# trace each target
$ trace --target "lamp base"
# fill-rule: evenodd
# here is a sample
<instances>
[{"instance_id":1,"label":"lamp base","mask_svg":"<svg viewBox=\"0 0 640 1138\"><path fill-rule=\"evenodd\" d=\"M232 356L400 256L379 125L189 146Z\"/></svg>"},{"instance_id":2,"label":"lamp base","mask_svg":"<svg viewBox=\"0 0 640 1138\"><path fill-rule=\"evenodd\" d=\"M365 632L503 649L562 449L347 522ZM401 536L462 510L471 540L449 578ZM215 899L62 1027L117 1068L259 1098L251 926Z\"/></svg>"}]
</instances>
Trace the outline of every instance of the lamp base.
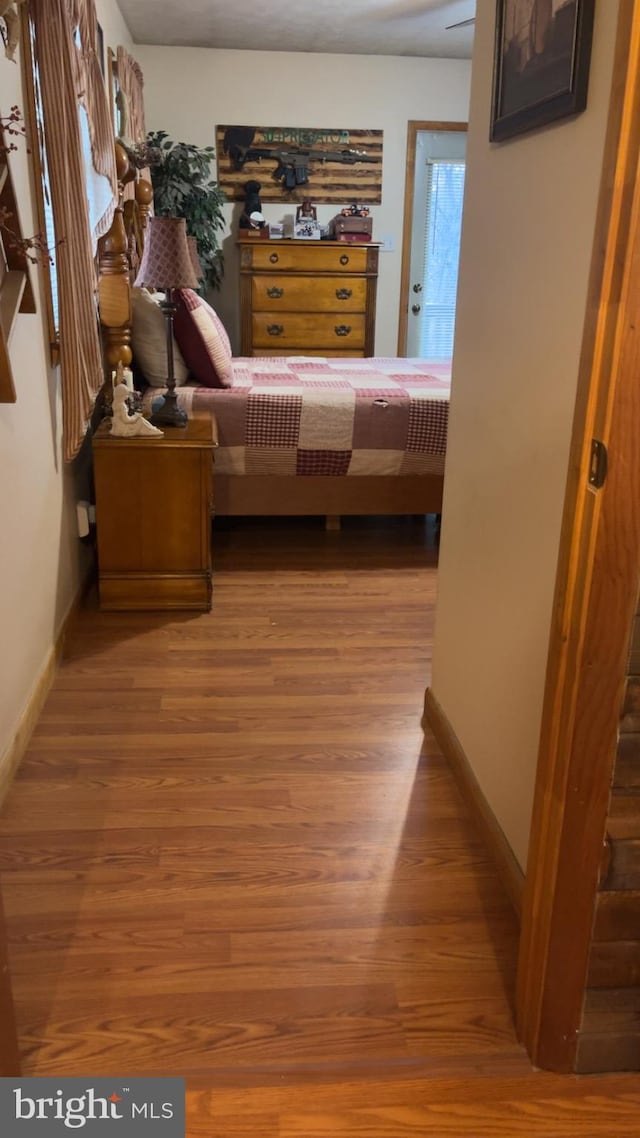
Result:
<instances>
[{"instance_id":1,"label":"lamp base","mask_svg":"<svg viewBox=\"0 0 640 1138\"><path fill-rule=\"evenodd\" d=\"M153 401L150 421L154 426L161 427L169 426L186 427L188 420L187 412L177 406L177 397L175 391L167 391L166 393Z\"/></svg>"}]
</instances>

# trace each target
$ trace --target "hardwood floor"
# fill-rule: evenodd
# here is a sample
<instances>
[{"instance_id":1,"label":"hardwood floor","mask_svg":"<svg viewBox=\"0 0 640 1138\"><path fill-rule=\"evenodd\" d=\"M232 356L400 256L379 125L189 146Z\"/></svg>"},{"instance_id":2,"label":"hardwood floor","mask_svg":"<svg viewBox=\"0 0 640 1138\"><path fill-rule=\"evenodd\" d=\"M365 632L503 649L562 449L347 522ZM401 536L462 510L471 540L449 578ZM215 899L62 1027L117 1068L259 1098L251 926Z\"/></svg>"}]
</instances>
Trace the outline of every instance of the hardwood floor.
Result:
<instances>
[{"instance_id":1,"label":"hardwood floor","mask_svg":"<svg viewBox=\"0 0 640 1138\"><path fill-rule=\"evenodd\" d=\"M0 820L0 859L24 1074L183 1074L188 1078L188 1138L402 1138L406 1136L501 1138L640 1135L640 1090L637 1077L565 1078L533 1072L514 1035L511 1010L517 943L516 922L435 743L420 727L423 692L429 678L436 580L434 530L416 519L350 521L339 533L326 533L319 522L228 522L215 527L213 612L199 615L104 614L91 607L82 615Z\"/></svg>"}]
</instances>

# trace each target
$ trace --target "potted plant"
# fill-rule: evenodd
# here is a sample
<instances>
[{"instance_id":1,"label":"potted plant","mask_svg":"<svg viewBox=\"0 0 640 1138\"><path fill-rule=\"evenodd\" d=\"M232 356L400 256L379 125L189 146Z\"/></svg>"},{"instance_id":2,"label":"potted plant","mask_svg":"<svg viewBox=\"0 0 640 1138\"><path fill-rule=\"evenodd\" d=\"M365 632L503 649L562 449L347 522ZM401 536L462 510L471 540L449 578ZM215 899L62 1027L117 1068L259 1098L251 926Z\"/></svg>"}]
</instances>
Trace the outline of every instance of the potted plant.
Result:
<instances>
[{"instance_id":1,"label":"potted plant","mask_svg":"<svg viewBox=\"0 0 640 1138\"><path fill-rule=\"evenodd\" d=\"M148 143L154 154L150 168L154 194L154 207L157 215L185 218L188 234L196 238L205 287L219 288L223 273L223 259L218 232L225 226L222 208L227 196L216 182L210 179L210 165L215 153L213 147L198 148L194 145L172 141L164 130L148 133Z\"/></svg>"}]
</instances>

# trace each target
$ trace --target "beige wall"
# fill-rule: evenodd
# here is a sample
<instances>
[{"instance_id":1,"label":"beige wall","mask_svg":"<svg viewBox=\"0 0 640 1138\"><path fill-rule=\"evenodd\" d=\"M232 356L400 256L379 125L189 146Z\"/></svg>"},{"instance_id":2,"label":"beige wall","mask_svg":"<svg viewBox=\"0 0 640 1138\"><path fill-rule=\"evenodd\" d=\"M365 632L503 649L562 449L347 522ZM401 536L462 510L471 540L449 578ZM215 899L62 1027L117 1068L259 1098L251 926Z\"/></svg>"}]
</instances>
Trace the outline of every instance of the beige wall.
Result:
<instances>
[{"instance_id":1,"label":"beige wall","mask_svg":"<svg viewBox=\"0 0 640 1138\"><path fill-rule=\"evenodd\" d=\"M0 626L2 630L0 660L0 767L12 743L18 722L48 662L55 640L87 566L87 552L78 541L75 512L76 484L85 489L80 462L65 468L60 455L61 411L58 373L50 368L38 268L30 270L36 292L38 313L18 316L9 347L17 392L15 405L0 404L0 532L3 538L0 565ZM30 164L24 143L9 158L19 207L23 234L32 235L38 228L33 209ZM0 58L0 112L6 114L13 104L24 107L20 68ZM114 0L103 0L98 5L101 21L121 37L125 27Z\"/></svg>"},{"instance_id":2,"label":"beige wall","mask_svg":"<svg viewBox=\"0 0 640 1138\"><path fill-rule=\"evenodd\" d=\"M115 50L119 43L130 49L135 54L128 28L122 16L116 0L95 0L97 19L103 31L105 56L108 48Z\"/></svg>"},{"instance_id":3,"label":"beige wall","mask_svg":"<svg viewBox=\"0 0 640 1138\"><path fill-rule=\"evenodd\" d=\"M384 129L383 203L373 209L374 237L392 234L396 251L381 253L377 316L376 354L396 355L407 122L411 119L467 121L470 66L469 61L404 58L145 47L137 45L134 51L144 70L147 123L150 129L165 129L175 140L213 146L217 124L241 124ZM233 236L225 239L225 280L221 294L213 300L230 332L235 352L239 350L237 255ZM276 221L293 210L284 200L282 205L264 205L267 218ZM335 205L318 208L319 221L326 223L336 212ZM231 218L232 206L226 207L227 218Z\"/></svg>"},{"instance_id":4,"label":"beige wall","mask_svg":"<svg viewBox=\"0 0 640 1138\"><path fill-rule=\"evenodd\" d=\"M497 146L488 143L495 4L478 5L467 156L468 168L442 536L432 688L461 743L484 792L521 864L525 866L536 766L551 609L589 269L609 97L618 2L597 4L588 107L583 115Z\"/></svg>"}]
</instances>

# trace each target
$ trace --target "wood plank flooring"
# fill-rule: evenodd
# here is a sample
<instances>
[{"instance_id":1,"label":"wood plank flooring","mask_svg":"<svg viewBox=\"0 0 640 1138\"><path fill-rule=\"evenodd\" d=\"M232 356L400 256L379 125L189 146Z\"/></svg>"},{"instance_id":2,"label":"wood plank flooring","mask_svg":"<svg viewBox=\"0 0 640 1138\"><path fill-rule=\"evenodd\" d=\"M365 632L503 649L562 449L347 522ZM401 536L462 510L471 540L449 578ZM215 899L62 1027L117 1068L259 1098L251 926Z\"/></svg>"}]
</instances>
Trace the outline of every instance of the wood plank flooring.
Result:
<instances>
[{"instance_id":1,"label":"wood plank flooring","mask_svg":"<svg viewBox=\"0 0 640 1138\"><path fill-rule=\"evenodd\" d=\"M325 533L321 521L220 522L215 531L214 609L209 615L105 614L90 606L82 615L0 821L0 862L24 1074L174 1074L188 1077L188 1138L403 1138L407 1136L506 1138L640 1135L640 1090L637 1077L562 1078L533 1071L515 1037L511 1009L517 946L516 922L436 745L420 726L423 693L429 678L436 583L434 528L418 519L353 520L337 533Z\"/></svg>"}]
</instances>

